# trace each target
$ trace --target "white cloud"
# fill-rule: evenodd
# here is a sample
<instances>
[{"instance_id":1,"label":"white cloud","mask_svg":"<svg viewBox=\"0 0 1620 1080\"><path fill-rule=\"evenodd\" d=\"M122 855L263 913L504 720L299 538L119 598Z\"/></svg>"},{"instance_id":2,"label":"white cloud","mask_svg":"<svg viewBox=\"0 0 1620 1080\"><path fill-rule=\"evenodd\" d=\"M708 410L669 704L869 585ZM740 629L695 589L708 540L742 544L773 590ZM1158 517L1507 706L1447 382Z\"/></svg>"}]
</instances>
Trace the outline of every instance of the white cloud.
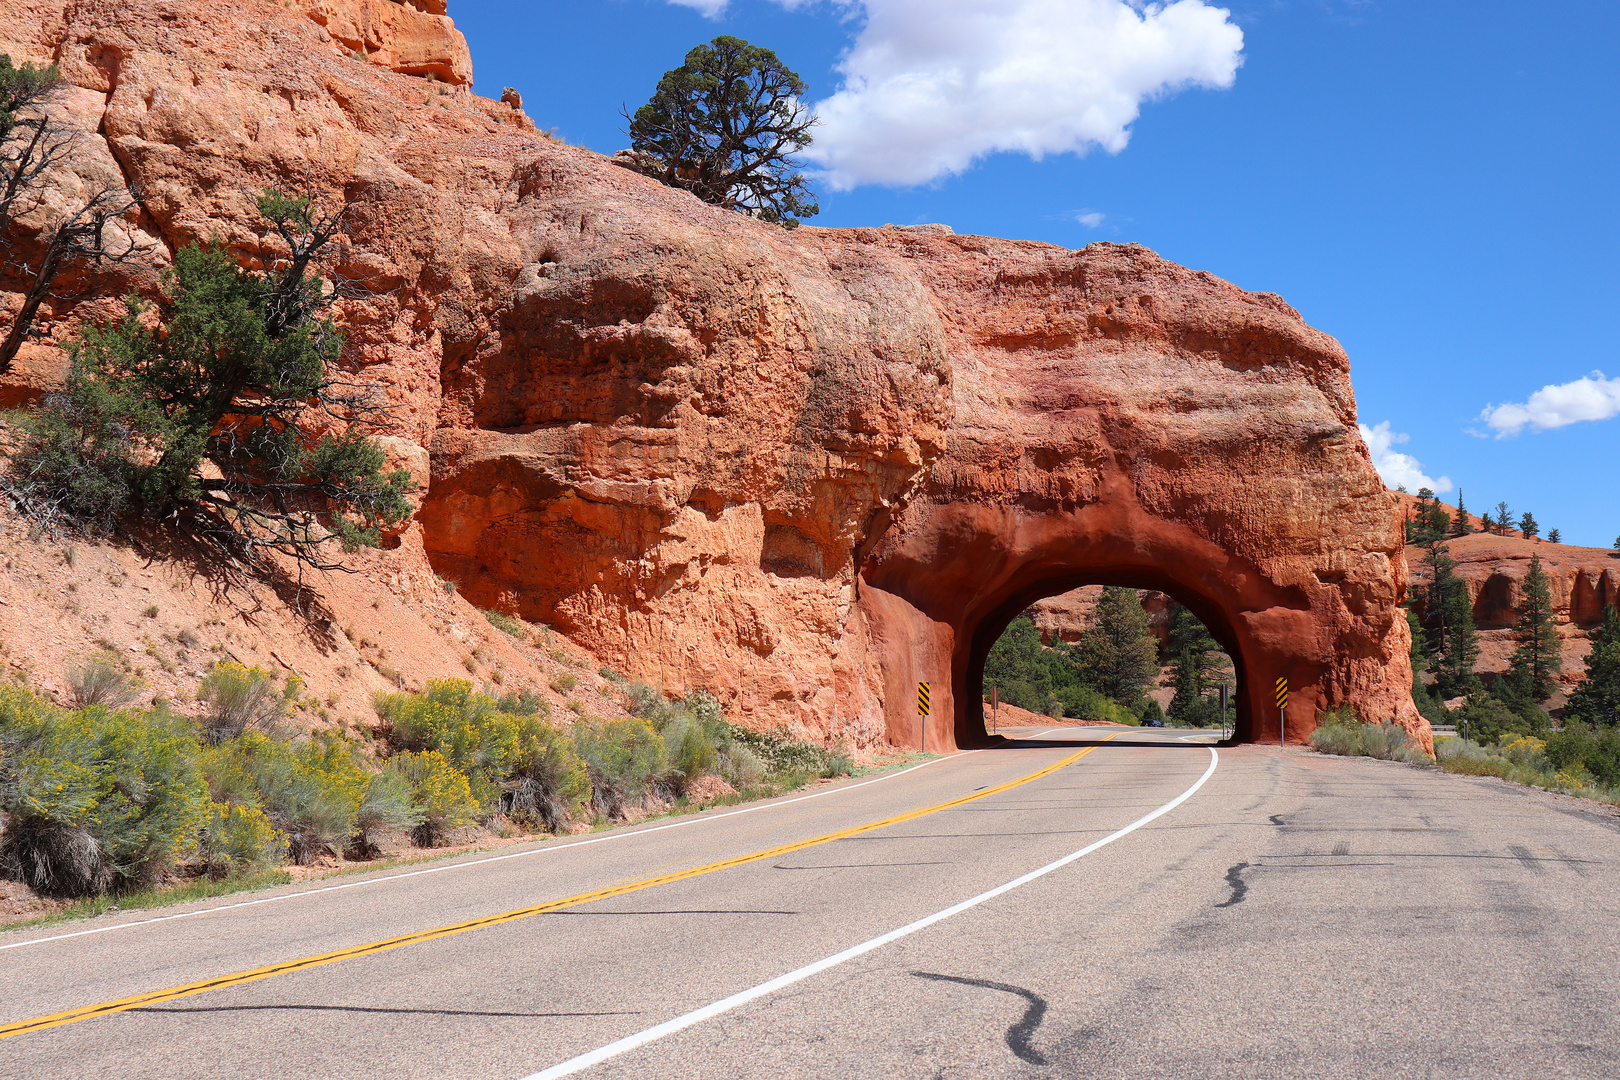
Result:
<instances>
[{"instance_id":1,"label":"white cloud","mask_svg":"<svg viewBox=\"0 0 1620 1080\"><path fill-rule=\"evenodd\" d=\"M1579 422L1609 419L1620 414L1620 378L1608 379L1598 370L1590 375L1568 383L1545 386L1531 395L1525 404L1510 403L1486 407L1479 418L1496 431L1498 438L1519 434L1526 426L1538 431L1558 428Z\"/></svg>"},{"instance_id":2,"label":"white cloud","mask_svg":"<svg viewBox=\"0 0 1620 1080\"><path fill-rule=\"evenodd\" d=\"M816 107L822 122L806 155L825 170L824 181L838 191L861 184L916 185L967 169L978 158L997 151L1021 152L1038 159L1049 153L1085 153L1096 146L1113 153L1125 148L1142 102L1191 86L1229 88L1242 61L1243 32L1228 19L1229 11L1195 0L1145 4L1139 0L863 0L865 21L841 65L843 87Z\"/></svg>"},{"instance_id":3,"label":"white cloud","mask_svg":"<svg viewBox=\"0 0 1620 1080\"><path fill-rule=\"evenodd\" d=\"M1448 477L1431 478L1422 471L1421 465L1413 456L1393 450L1393 446L1409 441L1408 434L1392 432L1390 422L1385 421L1372 428L1358 422L1358 428L1370 451L1375 468L1388 487L1405 486L1408 491L1414 493L1425 486L1440 495L1453 489L1453 483Z\"/></svg>"},{"instance_id":4,"label":"white cloud","mask_svg":"<svg viewBox=\"0 0 1620 1080\"><path fill-rule=\"evenodd\" d=\"M1092 211L1082 211L1075 215L1074 220L1081 225L1090 229L1095 229L1101 226L1106 219L1106 215L1100 212Z\"/></svg>"},{"instance_id":5,"label":"white cloud","mask_svg":"<svg viewBox=\"0 0 1620 1080\"><path fill-rule=\"evenodd\" d=\"M724 13L728 6L730 0L667 0L671 5L688 7L697 11L704 16L711 19L717 19Z\"/></svg>"}]
</instances>

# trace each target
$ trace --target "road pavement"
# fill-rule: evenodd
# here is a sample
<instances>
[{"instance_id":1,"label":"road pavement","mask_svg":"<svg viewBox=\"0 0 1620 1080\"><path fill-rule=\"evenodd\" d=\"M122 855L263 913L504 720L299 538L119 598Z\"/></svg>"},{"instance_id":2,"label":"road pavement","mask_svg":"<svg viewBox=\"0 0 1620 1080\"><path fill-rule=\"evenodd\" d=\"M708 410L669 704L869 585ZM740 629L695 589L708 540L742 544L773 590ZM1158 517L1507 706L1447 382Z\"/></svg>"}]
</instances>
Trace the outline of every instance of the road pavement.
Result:
<instances>
[{"instance_id":1,"label":"road pavement","mask_svg":"<svg viewBox=\"0 0 1620 1080\"><path fill-rule=\"evenodd\" d=\"M1091 729L1028 729L1022 742L757 805L410 869L0 936L0 1078L64 1077L642 1077L1620 1077L1617 817L1574 800L1409 766L1262 747L1211 748L1202 735Z\"/></svg>"}]
</instances>

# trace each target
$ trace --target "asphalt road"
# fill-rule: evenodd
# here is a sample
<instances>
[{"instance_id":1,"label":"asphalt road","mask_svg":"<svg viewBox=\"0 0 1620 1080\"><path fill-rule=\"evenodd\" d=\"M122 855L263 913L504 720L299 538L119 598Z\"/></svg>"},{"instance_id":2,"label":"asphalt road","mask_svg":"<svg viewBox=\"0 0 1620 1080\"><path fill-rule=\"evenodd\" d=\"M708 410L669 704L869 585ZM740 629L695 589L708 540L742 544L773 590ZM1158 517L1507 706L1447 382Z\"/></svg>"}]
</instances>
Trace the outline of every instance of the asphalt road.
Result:
<instances>
[{"instance_id":1,"label":"asphalt road","mask_svg":"<svg viewBox=\"0 0 1620 1080\"><path fill-rule=\"evenodd\" d=\"M1041 730L1039 743L954 756L907 771L762 805L390 873L0 936L0 1078L364 1077L998 1077L1620 1077L1618 818L1539 792L1391 764L1248 746L1214 751L1175 733Z\"/></svg>"}]
</instances>

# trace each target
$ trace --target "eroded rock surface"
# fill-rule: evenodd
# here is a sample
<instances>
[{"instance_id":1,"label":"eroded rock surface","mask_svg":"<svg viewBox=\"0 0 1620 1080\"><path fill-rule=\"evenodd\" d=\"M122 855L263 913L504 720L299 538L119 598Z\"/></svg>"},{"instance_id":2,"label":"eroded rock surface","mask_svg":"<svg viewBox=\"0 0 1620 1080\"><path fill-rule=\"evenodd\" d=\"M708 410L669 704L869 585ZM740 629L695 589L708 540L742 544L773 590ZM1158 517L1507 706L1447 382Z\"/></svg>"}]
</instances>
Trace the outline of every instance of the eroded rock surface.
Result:
<instances>
[{"instance_id":1,"label":"eroded rock surface","mask_svg":"<svg viewBox=\"0 0 1620 1080\"><path fill-rule=\"evenodd\" d=\"M1318 708L1344 703L1428 735L1409 700L1403 564L1392 508L1357 434L1345 354L1283 302L1174 265L1135 245L1097 244L1083 251L953 234L947 227L784 231L712 207L587 151L547 141L512 106L468 94L456 36L439 8L364 0L302 0L295 5L134 0L35 0L0 11L0 46L19 59L56 60L76 86L87 146L143 193L137 227L160 239L149 273L182 244L215 236L247 250L261 239L252 196L264 186L310 184L351 211L342 272L370 289L342 307L355 359L398 410L396 458L418 464L425 447L432 479L415 524L393 557L426 560L475 604L549 622L615 669L679 690L710 688L742 719L866 744L884 738L941 749L980 738L972 666L1006 619L1042 595L1109 581L1166 591L1194 607L1242 659L1247 732L1263 736L1273 678L1294 680L1288 735L1303 738ZM67 304L44 322L59 343L80 314ZM935 684L934 716L917 721L916 681Z\"/></svg>"}]
</instances>

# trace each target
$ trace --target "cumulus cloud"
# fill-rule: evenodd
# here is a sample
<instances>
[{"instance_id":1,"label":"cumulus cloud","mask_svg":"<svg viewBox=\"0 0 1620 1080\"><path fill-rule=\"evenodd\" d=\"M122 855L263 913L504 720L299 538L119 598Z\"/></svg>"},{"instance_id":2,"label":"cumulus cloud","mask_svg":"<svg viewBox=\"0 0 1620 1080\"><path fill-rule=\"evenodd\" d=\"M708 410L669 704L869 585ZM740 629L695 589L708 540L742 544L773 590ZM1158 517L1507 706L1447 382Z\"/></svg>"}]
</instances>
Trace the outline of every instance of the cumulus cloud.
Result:
<instances>
[{"instance_id":1,"label":"cumulus cloud","mask_svg":"<svg viewBox=\"0 0 1620 1080\"><path fill-rule=\"evenodd\" d=\"M1453 484L1449 477L1432 478L1423 472L1419 461L1410 455L1394 450L1393 446L1410 441L1408 434L1392 432L1390 422L1386 421L1372 427L1358 423L1359 430L1370 451L1375 468L1388 487L1404 486L1410 493L1426 486L1439 495L1452 490Z\"/></svg>"},{"instance_id":2,"label":"cumulus cloud","mask_svg":"<svg viewBox=\"0 0 1620 1080\"><path fill-rule=\"evenodd\" d=\"M1608 379L1598 370L1587 376L1564 384L1550 384L1533 393L1525 403L1508 403L1497 406L1487 405L1479 418L1497 433L1498 438L1519 434L1527 426L1536 431L1555 429L1579 422L1609 419L1620 414L1620 378Z\"/></svg>"},{"instance_id":3,"label":"cumulus cloud","mask_svg":"<svg viewBox=\"0 0 1620 1080\"><path fill-rule=\"evenodd\" d=\"M862 0L863 24L839 67L844 79L841 89L815 107L822 123L806 156L822 167L826 185L842 191L860 184L917 185L966 169L977 159L998 151L1022 152L1038 159L1047 154L1123 150L1143 102L1188 87L1229 88L1242 61L1243 34L1224 10L1198 0L1143 4L1140 0Z\"/></svg>"},{"instance_id":4,"label":"cumulus cloud","mask_svg":"<svg viewBox=\"0 0 1620 1080\"><path fill-rule=\"evenodd\" d=\"M1100 227L1106 219L1106 215L1100 212L1087 210L1075 214L1074 219L1078 224L1090 229L1095 229Z\"/></svg>"}]
</instances>

